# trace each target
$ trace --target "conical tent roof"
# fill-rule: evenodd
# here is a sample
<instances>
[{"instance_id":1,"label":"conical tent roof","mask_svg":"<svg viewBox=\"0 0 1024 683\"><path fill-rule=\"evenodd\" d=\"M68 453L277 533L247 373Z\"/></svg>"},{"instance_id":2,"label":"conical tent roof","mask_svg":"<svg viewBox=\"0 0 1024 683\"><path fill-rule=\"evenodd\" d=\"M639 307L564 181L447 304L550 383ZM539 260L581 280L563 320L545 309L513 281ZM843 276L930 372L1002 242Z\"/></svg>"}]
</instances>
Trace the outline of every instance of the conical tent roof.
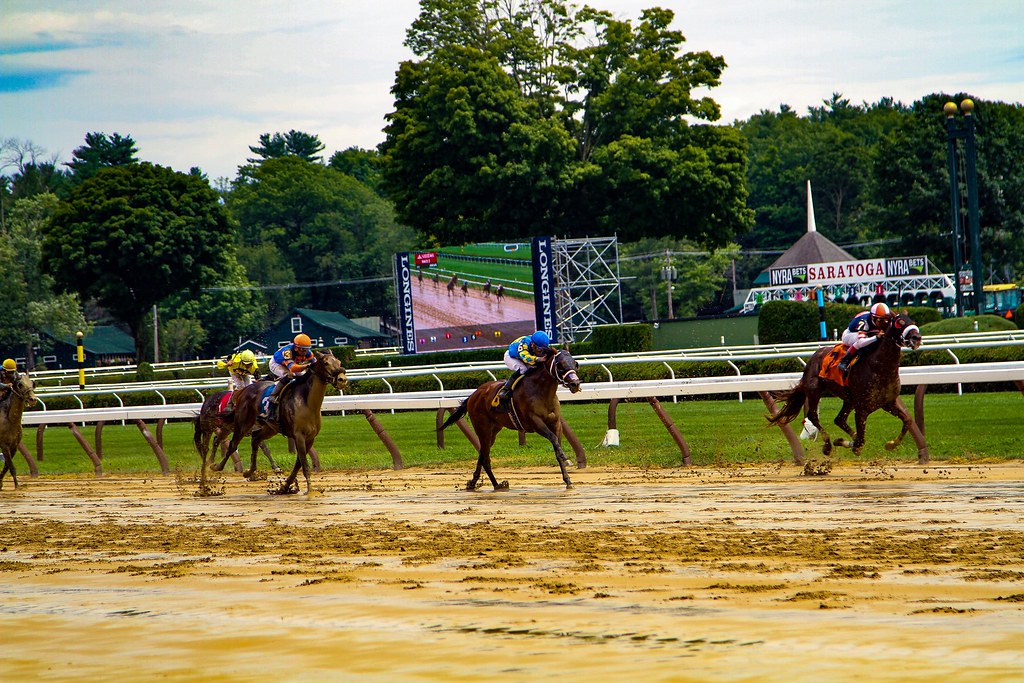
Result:
<instances>
[{"instance_id":1,"label":"conical tent roof","mask_svg":"<svg viewBox=\"0 0 1024 683\"><path fill-rule=\"evenodd\" d=\"M773 268L857 260L854 256L835 244L827 238L817 232L812 207L810 181L807 185L808 204L807 209L807 232L788 249L755 279L754 286L765 285L769 283L769 271Z\"/></svg>"}]
</instances>

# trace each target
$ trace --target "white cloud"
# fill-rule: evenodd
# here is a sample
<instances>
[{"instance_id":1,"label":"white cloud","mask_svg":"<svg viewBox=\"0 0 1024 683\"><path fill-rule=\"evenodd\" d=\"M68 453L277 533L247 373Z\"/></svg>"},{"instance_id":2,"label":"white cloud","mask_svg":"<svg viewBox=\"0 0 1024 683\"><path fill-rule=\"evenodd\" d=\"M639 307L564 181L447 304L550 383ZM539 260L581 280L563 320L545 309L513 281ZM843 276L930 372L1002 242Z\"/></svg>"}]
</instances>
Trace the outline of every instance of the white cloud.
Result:
<instances>
[{"instance_id":1,"label":"white cloud","mask_svg":"<svg viewBox=\"0 0 1024 683\"><path fill-rule=\"evenodd\" d=\"M384 116L392 109L390 90L398 63L411 56L401 41L419 9L416 0L362 0L290 2L180 0L176 2L5 0L4 20L0 23L0 76L14 69L42 69L69 74L48 89L0 92L0 136L29 140L66 159L90 131L129 133L138 141L142 158L183 170L198 164L212 177L232 176L261 133L296 129L318 134L327 146L326 154L352 146L373 147L383 139ZM687 37L686 50L709 50L728 62L722 85L711 92L727 122L787 103L800 113L838 92L856 103L890 97L909 103L931 92L969 92L982 99L1017 101L1024 90L1024 56L1017 34L1024 21L1024 4L1018 0L990 0L972 5L908 0L896 3L886 0L722 0L712 3L689 0L598 0L591 3L623 18L636 19L645 6L663 6L676 12L675 26Z\"/></svg>"}]
</instances>

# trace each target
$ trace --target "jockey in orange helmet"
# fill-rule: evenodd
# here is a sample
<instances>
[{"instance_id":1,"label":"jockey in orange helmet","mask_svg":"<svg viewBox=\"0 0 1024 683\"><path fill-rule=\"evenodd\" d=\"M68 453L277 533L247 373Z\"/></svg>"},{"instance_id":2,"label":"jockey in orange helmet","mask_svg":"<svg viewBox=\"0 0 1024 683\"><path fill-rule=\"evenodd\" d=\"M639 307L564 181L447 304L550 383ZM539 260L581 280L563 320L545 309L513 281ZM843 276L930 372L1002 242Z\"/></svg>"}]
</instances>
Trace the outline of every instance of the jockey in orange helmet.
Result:
<instances>
[{"instance_id":1,"label":"jockey in orange helmet","mask_svg":"<svg viewBox=\"0 0 1024 683\"><path fill-rule=\"evenodd\" d=\"M281 347L271 358L268 363L269 372L275 379L277 383L270 397L268 409L269 414L260 414L264 418L269 418L276 410L279 396L284 387L293 379L303 374L309 366L316 360L311 351L312 342L309 336L303 332L295 336L292 343Z\"/></svg>"},{"instance_id":2,"label":"jockey in orange helmet","mask_svg":"<svg viewBox=\"0 0 1024 683\"><path fill-rule=\"evenodd\" d=\"M872 305L870 309L855 316L848 327L843 331L842 340L848 351L838 365L839 370L846 373L854 356L859 350L876 342L893 315L888 306L884 303L879 302Z\"/></svg>"}]
</instances>

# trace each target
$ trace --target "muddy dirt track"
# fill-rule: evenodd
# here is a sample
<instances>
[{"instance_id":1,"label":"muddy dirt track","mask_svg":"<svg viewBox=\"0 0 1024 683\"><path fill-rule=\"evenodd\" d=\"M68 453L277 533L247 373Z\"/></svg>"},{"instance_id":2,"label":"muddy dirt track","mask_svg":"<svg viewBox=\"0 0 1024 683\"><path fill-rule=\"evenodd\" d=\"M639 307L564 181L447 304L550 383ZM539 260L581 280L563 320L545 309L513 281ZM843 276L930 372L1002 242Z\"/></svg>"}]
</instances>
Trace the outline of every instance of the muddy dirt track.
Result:
<instances>
[{"instance_id":1,"label":"muddy dirt track","mask_svg":"<svg viewBox=\"0 0 1024 683\"><path fill-rule=\"evenodd\" d=\"M248 482L228 474L222 497L193 498L194 485L180 478L27 479L22 489L0 491L0 624L3 634L0 680L409 681L796 681L1019 680L1024 669L1024 466L1007 464L938 466L871 465L807 477L796 467L655 470L591 468L574 472L576 490L564 491L555 467L501 471L513 488L503 493L461 491L468 473L458 470L316 474L312 497L267 495L273 480Z\"/></svg>"}]
</instances>

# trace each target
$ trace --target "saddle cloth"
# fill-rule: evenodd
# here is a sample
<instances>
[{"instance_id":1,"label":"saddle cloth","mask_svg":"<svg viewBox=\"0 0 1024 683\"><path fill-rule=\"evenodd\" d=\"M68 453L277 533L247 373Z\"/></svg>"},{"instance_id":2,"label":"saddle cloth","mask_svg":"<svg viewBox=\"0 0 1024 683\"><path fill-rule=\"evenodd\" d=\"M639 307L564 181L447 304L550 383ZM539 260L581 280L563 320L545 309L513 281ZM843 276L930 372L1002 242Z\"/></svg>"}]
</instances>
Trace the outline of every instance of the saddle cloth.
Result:
<instances>
[{"instance_id":1,"label":"saddle cloth","mask_svg":"<svg viewBox=\"0 0 1024 683\"><path fill-rule=\"evenodd\" d=\"M260 398L260 413L265 415L269 413L270 405L270 395L274 388L275 384L269 384L262 392Z\"/></svg>"},{"instance_id":2,"label":"saddle cloth","mask_svg":"<svg viewBox=\"0 0 1024 683\"><path fill-rule=\"evenodd\" d=\"M516 389L525 377L525 374L518 376L514 381L510 389L508 397L504 402L499 399L501 386L497 390L491 404L492 408L499 410L503 412L507 412L510 406L512 397Z\"/></svg>"},{"instance_id":3,"label":"saddle cloth","mask_svg":"<svg viewBox=\"0 0 1024 683\"><path fill-rule=\"evenodd\" d=\"M232 394L231 390L221 398L219 402L218 407L219 412L226 412L228 408L228 403Z\"/></svg>"},{"instance_id":4,"label":"saddle cloth","mask_svg":"<svg viewBox=\"0 0 1024 683\"><path fill-rule=\"evenodd\" d=\"M838 369L838 364L846 353L846 348L844 344L839 343L826 353L822 361L821 367L818 374L819 377L835 383L843 387L847 386L847 375ZM859 358L859 354L856 354L850 364L856 363Z\"/></svg>"}]
</instances>

